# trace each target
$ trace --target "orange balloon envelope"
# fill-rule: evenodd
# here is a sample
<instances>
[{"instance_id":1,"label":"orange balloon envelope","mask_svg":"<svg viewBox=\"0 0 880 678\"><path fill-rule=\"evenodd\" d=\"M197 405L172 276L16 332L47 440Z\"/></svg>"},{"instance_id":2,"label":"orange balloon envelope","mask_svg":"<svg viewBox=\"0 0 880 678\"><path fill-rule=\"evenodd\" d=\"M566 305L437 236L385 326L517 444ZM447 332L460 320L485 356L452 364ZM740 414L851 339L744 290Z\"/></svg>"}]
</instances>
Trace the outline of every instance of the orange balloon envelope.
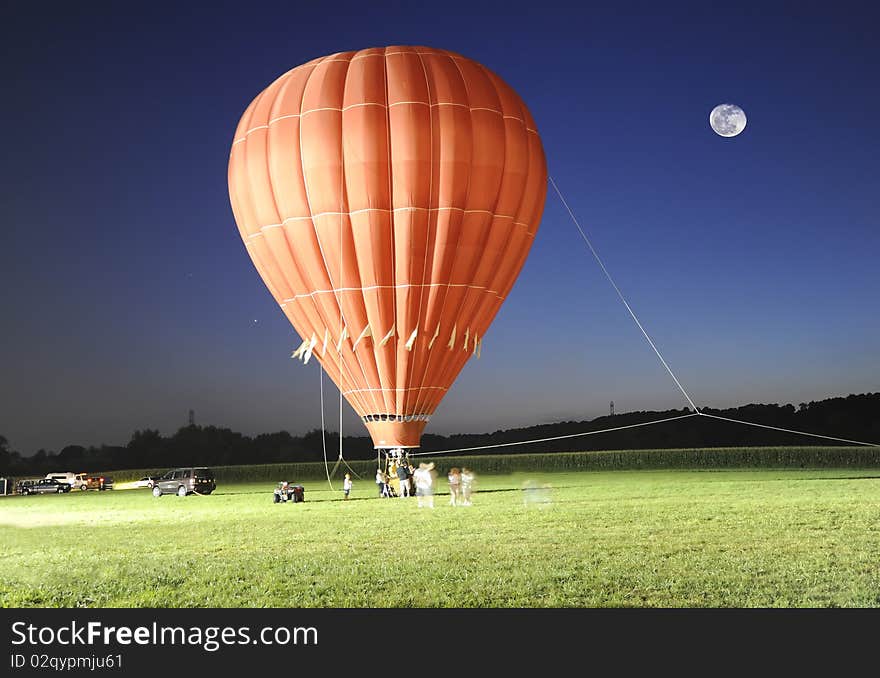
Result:
<instances>
[{"instance_id":1,"label":"orange balloon envelope","mask_svg":"<svg viewBox=\"0 0 880 678\"><path fill-rule=\"evenodd\" d=\"M541 219L547 187L546 161L534 121L520 97L492 71L458 54L433 48L397 46L339 53L314 60L288 71L265 89L245 110L234 136L228 170L230 199L240 234L258 272L303 341L293 356L317 359L364 422L377 448L417 447L425 425L469 357L479 353L482 339L524 263Z\"/></svg>"}]
</instances>

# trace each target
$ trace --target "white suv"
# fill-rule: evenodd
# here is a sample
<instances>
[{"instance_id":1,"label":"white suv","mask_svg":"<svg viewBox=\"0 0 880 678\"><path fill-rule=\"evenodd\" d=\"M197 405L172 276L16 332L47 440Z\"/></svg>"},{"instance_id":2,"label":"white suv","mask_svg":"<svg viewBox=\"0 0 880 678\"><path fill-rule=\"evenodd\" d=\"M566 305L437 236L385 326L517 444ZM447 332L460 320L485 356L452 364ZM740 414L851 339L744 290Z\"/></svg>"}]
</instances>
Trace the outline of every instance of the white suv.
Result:
<instances>
[{"instance_id":1,"label":"white suv","mask_svg":"<svg viewBox=\"0 0 880 678\"><path fill-rule=\"evenodd\" d=\"M46 479L54 479L62 483L66 483L70 485L72 490L73 489L87 490L87 480L88 474L84 473L78 473L66 472L64 473L50 473L46 475Z\"/></svg>"}]
</instances>

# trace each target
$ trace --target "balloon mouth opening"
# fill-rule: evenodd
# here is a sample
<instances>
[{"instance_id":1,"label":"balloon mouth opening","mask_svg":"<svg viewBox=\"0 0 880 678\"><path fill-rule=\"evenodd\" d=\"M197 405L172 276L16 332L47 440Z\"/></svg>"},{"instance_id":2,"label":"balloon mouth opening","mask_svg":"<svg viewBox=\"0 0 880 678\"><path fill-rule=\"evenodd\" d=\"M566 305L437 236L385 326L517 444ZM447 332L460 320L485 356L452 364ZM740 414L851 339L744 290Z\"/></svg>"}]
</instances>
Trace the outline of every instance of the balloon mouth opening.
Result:
<instances>
[{"instance_id":1,"label":"balloon mouth opening","mask_svg":"<svg viewBox=\"0 0 880 678\"><path fill-rule=\"evenodd\" d=\"M363 416L364 423L372 439L375 449L400 448L416 448L420 446L420 439L423 431L428 422L428 415L411 415L406 417L398 415L381 415L389 418L384 420L369 420Z\"/></svg>"}]
</instances>

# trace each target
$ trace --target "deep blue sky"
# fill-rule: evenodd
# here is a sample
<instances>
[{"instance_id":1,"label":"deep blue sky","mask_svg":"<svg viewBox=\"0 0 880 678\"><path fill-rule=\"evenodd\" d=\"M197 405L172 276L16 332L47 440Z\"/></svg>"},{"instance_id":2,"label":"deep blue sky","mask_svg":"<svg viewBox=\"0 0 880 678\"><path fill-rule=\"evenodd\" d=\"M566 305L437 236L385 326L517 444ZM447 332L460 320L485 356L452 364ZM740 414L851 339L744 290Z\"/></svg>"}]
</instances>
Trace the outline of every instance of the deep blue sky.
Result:
<instances>
[{"instance_id":1,"label":"deep blue sky","mask_svg":"<svg viewBox=\"0 0 880 678\"><path fill-rule=\"evenodd\" d=\"M286 429L296 434L320 425L317 368L288 359L298 340L251 265L234 225L226 185L227 156L238 119L252 98L283 71L326 53L392 44L420 44L458 51L496 71L522 95L536 118L552 174L636 312L697 404L719 407L755 402L793 403L880 389L880 180L878 176L878 13L867 4L677 3L527 3L460 3L212 3L180 10L181 3L7 3L0 18L4 71L0 265L0 433L24 454L71 444L124 444L136 428L152 427L170 435L195 409L197 423L225 426L250 434ZM430 433L473 432L605 414L612 399L618 412L687 405L618 300L551 190L538 236L524 270L485 340L481 359L468 364L428 427ZM709 110L726 101L745 108L748 128L737 138L720 138L708 126ZM336 392L328 391L327 419L337 418ZM346 432L364 432L347 407Z\"/></svg>"}]
</instances>

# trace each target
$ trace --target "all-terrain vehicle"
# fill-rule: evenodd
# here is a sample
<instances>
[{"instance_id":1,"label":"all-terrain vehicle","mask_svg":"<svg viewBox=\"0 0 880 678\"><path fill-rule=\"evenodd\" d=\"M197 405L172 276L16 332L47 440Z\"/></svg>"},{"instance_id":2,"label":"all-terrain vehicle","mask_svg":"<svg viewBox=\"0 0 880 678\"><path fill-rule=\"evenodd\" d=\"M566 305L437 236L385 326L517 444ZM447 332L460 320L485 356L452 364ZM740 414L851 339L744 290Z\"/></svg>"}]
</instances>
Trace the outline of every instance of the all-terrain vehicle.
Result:
<instances>
[{"instance_id":1,"label":"all-terrain vehicle","mask_svg":"<svg viewBox=\"0 0 880 678\"><path fill-rule=\"evenodd\" d=\"M291 501L295 503L304 501L304 489L302 485L293 485L286 481L278 482L273 494L273 502L278 503Z\"/></svg>"}]
</instances>

